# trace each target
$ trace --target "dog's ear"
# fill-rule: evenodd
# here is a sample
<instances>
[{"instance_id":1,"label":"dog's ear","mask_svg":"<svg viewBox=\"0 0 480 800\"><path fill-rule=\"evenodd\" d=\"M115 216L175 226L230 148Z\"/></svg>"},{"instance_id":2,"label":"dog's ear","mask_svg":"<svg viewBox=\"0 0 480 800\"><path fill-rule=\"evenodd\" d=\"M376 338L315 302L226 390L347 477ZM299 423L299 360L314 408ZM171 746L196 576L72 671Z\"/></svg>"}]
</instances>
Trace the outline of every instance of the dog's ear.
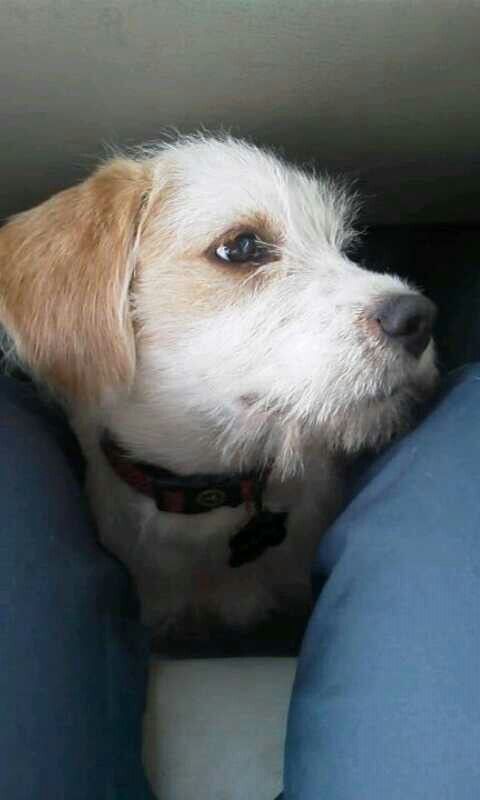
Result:
<instances>
[{"instance_id":1,"label":"dog's ear","mask_svg":"<svg viewBox=\"0 0 480 800\"><path fill-rule=\"evenodd\" d=\"M151 187L150 172L146 163L116 158L100 168L80 185L60 193L39 206L15 217L0 231L0 318L20 358L34 374L57 392L67 397L95 399L106 389L130 384L135 364L135 345L129 306L129 287L134 273L138 241L148 206Z\"/></svg>"}]
</instances>

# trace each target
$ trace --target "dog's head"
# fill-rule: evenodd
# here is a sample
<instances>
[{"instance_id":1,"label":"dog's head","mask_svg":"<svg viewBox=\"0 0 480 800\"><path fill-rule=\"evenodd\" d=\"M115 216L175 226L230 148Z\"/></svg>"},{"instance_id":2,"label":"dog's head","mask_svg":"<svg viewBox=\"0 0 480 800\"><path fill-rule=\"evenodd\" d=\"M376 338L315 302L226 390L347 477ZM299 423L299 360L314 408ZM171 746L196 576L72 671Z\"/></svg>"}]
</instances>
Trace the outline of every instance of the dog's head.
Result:
<instances>
[{"instance_id":1,"label":"dog's head","mask_svg":"<svg viewBox=\"0 0 480 800\"><path fill-rule=\"evenodd\" d=\"M22 360L76 410L88 408L103 423L108 423L137 454L153 460L160 451L167 467L221 469L273 459L284 472L297 468L311 439L348 452L382 444L408 424L412 408L431 391L436 374L431 336L434 306L399 278L369 272L352 263L345 251L352 238L352 206L346 193L332 182L309 175L252 146L235 140L195 137L128 159L111 160L82 184L13 219L0 231L0 318Z\"/></svg>"}]
</instances>

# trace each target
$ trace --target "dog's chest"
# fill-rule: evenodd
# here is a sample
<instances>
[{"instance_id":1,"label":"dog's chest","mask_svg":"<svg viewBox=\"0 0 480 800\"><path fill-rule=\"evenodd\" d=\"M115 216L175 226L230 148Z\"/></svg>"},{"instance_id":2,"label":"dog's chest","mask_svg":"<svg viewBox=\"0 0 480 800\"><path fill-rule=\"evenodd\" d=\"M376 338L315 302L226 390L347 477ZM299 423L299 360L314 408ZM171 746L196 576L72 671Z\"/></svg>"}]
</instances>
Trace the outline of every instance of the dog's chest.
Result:
<instances>
[{"instance_id":1,"label":"dog's chest","mask_svg":"<svg viewBox=\"0 0 480 800\"><path fill-rule=\"evenodd\" d=\"M264 508L272 513L287 512L285 539L276 546L266 548L255 559L236 568L231 566L231 539L251 521L253 511L243 505L236 508L223 507L206 513L188 515L160 512L152 500L140 495L111 475L110 471L101 467L91 473L90 490L104 544L126 563L134 577L140 592L146 622L158 626L174 624L186 616L221 620L222 624L248 626L281 606L302 603L309 594L309 568L315 544L332 515L333 503L331 472L328 481L318 479L318 474L304 475L302 479L282 483L270 480L264 492Z\"/></svg>"}]
</instances>

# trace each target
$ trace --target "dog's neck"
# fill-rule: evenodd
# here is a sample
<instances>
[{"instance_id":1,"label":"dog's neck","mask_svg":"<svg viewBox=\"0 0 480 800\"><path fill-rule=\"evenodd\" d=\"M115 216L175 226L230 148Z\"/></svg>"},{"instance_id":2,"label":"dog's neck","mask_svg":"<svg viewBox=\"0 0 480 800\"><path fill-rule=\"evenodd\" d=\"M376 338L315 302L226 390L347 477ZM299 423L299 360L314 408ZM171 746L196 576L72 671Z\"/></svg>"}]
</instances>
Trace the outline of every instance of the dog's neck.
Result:
<instances>
[{"instance_id":1,"label":"dog's neck","mask_svg":"<svg viewBox=\"0 0 480 800\"><path fill-rule=\"evenodd\" d=\"M262 495L271 469L239 473L211 474L199 473L187 475L180 475L159 465L136 460L128 452L112 435L109 431L105 430L100 439L100 446L110 466L117 476L135 490L154 499L158 509L169 513L192 514L204 513L225 506L234 508L245 504L248 510L260 512L262 505Z\"/></svg>"},{"instance_id":2,"label":"dog's neck","mask_svg":"<svg viewBox=\"0 0 480 800\"><path fill-rule=\"evenodd\" d=\"M125 444L132 457L136 460L159 465L181 476L187 476L198 473L216 475L259 471L265 463L263 450L249 453L247 458L242 458L234 451L226 452L221 443L221 432L207 414L175 404L169 396L159 398L157 402L147 405L133 397L127 398L126 402L118 401L111 407L102 409L96 421L100 430L107 429Z\"/></svg>"},{"instance_id":3,"label":"dog's neck","mask_svg":"<svg viewBox=\"0 0 480 800\"><path fill-rule=\"evenodd\" d=\"M100 441L100 446L112 471L133 490L151 498L159 510L173 515L189 515L204 514L224 507L237 508L244 505L250 519L229 541L229 557L228 562L231 567L240 567L257 559L268 549L282 543L286 535L286 513L273 513L263 508L263 496L269 473L268 469L257 473L217 475L200 475L180 476L159 466L133 460L109 432L105 430Z\"/></svg>"}]
</instances>

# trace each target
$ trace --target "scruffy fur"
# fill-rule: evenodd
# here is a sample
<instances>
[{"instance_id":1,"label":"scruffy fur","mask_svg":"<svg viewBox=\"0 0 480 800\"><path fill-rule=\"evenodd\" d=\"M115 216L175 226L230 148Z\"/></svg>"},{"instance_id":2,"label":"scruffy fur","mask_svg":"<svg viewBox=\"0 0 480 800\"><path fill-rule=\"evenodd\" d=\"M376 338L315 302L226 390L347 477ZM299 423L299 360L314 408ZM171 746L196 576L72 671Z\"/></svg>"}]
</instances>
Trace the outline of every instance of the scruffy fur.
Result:
<instances>
[{"instance_id":1,"label":"scruffy fur","mask_svg":"<svg viewBox=\"0 0 480 800\"><path fill-rule=\"evenodd\" d=\"M255 624L270 613L306 609L309 603L309 568L317 539L339 509L342 493L342 468L345 458L367 447L378 447L409 425L412 408L429 393L436 377L432 342L417 361L389 344L372 321L372 310L384 297L416 291L398 278L366 271L352 262L345 252L352 239L352 204L342 187L288 165L270 153L232 138L196 136L109 161L79 185L12 219L0 232L0 320L24 364L65 403L88 461L88 489L103 543L127 564L139 586L146 621L163 629L187 624L198 630L215 623L243 627ZM99 435L107 427L133 456L187 475L196 472L224 473L274 463L265 498L268 509L289 511L287 541L237 570L227 567L229 538L249 519L246 507L224 508L192 517L159 512L152 500L133 491L112 472L99 447ZM269 245L270 258L262 266L226 264L215 258L215 246L241 230L252 230Z\"/></svg>"}]
</instances>

